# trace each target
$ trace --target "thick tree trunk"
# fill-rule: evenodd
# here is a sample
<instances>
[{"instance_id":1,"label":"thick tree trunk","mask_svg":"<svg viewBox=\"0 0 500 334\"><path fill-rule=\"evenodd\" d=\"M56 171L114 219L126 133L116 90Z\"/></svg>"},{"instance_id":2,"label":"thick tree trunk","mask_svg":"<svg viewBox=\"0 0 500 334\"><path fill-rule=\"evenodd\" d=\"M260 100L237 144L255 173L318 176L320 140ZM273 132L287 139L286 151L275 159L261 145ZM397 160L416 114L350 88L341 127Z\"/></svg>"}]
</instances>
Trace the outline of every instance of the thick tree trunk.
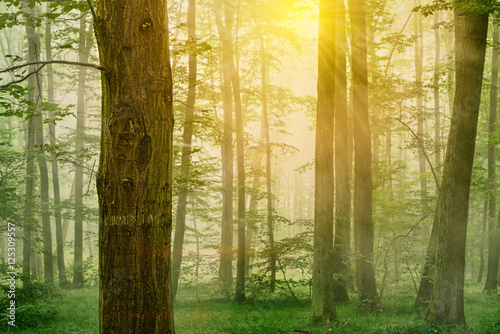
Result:
<instances>
[{"instance_id":1,"label":"thick tree trunk","mask_svg":"<svg viewBox=\"0 0 500 334\"><path fill-rule=\"evenodd\" d=\"M51 153L51 165L54 200L54 212L56 235L57 260L59 284L63 286L68 284L65 270L64 253L64 247L62 227L62 218L60 194L59 171L56 151L52 148ZM52 59L52 43L51 20L47 18L45 28L45 37L46 59ZM54 103L54 92L53 69L50 63L47 67L47 102ZM49 139L50 145L54 147L56 144L56 130L54 112L50 110L49 117L51 121L49 124ZM47 8L47 12L51 9Z\"/></svg>"},{"instance_id":2,"label":"thick tree trunk","mask_svg":"<svg viewBox=\"0 0 500 334\"><path fill-rule=\"evenodd\" d=\"M219 35L222 41L223 91L224 117L224 134L222 151L223 163L222 181L223 189L223 207L221 227L221 238L220 267L219 271L223 286L223 293L228 300L230 298L233 282L232 263L233 241L233 134L233 97L231 87L231 65L233 61L232 38L232 30L234 15L231 6L225 6L225 25L222 21L222 3L218 0L215 7L216 21Z\"/></svg>"},{"instance_id":3,"label":"thick tree trunk","mask_svg":"<svg viewBox=\"0 0 500 334\"><path fill-rule=\"evenodd\" d=\"M348 258L350 251L350 239L351 230L350 226L351 206L351 195L349 178L348 153L348 132L347 99L346 56L346 45L345 6L343 0L337 0L336 3L337 10L335 20L336 31L335 38L335 104L334 108L335 112L335 177L336 181L335 188L336 193L335 200L335 226L334 249L334 257L333 268L334 280L333 284L334 296L336 302L346 302L350 300L347 291L349 276Z\"/></svg>"},{"instance_id":4,"label":"thick tree trunk","mask_svg":"<svg viewBox=\"0 0 500 334\"><path fill-rule=\"evenodd\" d=\"M106 69L102 77L102 121L100 165L97 180L100 214L99 232L100 258L100 333L143 333L174 334L170 283L172 207L171 189L173 113L172 102L172 83L169 54L167 3L162 0L140 0L125 2L107 0L98 2L96 28L101 66Z\"/></svg>"},{"instance_id":5,"label":"thick tree trunk","mask_svg":"<svg viewBox=\"0 0 500 334\"><path fill-rule=\"evenodd\" d=\"M427 309L425 319L430 322L437 322L447 324L465 324L463 292L464 284L465 254L468 205L478 119L485 54L488 23L488 15L476 13L466 13L462 15L456 15L456 39L457 43L456 52L456 92L450 130L443 171L443 178L436 211L434 224L437 228L437 246L434 284L431 299Z\"/></svg>"},{"instance_id":6,"label":"thick tree trunk","mask_svg":"<svg viewBox=\"0 0 500 334\"><path fill-rule=\"evenodd\" d=\"M354 195L354 223L357 278L359 300L362 306L367 309L375 309L378 299L375 277L373 259L374 233L372 206L372 183L371 160L371 140L368 109L367 48L365 0L349 0L352 30L352 70L353 90L355 162Z\"/></svg>"},{"instance_id":7,"label":"thick tree trunk","mask_svg":"<svg viewBox=\"0 0 500 334\"><path fill-rule=\"evenodd\" d=\"M178 203L176 211L176 219L172 262L172 300L175 301L177 291L182 259L186 218L186 212L188 193L188 188L191 160L191 153L194 115L196 95L197 64L196 41L196 4L195 0L188 0L187 24L188 32L188 43L190 47L188 65L189 74L188 75L188 88L183 135L183 143L181 165L181 176L182 184L178 198Z\"/></svg>"},{"instance_id":8,"label":"thick tree trunk","mask_svg":"<svg viewBox=\"0 0 500 334\"><path fill-rule=\"evenodd\" d=\"M334 155L334 97L336 85L335 74L335 20L337 0L320 0L320 7L318 47L318 82L317 87L318 93L315 146L315 197L314 220L314 241L311 314L310 322L314 324L329 323L337 318L335 306L333 283L333 232L334 182L334 167L333 163Z\"/></svg>"},{"instance_id":9,"label":"thick tree trunk","mask_svg":"<svg viewBox=\"0 0 500 334\"><path fill-rule=\"evenodd\" d=\"M498 272L500 252L500 239L496 229L500 226L500 222L496 224L496 194L497 190L496 183L496 171L495 144L493 139L496 135L497 121L498 63L498 54L499 32L498 27L495 23L493 26L492 71L491 77L490 100L489 123L488 158L488 195L489 199L488 208L489 212L488 217L488 228L489 232L488 245L488 260L487 273L484 291L493 293L497 293Z\"/></svg>"}]
</instances>

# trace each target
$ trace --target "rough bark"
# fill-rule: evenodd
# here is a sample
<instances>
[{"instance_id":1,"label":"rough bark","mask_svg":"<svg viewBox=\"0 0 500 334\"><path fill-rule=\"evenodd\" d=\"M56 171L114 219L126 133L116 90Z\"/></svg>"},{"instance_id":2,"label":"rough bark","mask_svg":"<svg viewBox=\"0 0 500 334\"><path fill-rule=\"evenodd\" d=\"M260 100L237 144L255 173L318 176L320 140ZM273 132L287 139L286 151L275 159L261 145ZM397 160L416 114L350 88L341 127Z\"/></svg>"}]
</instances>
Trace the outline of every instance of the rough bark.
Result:
<instances>
[{"instance_id":1,"label":"rough bark","mask_svg":"<svg viewBox=\"0 0 500 334\"><path fill-rule=\"evenodd\" d=\"M315 148L315 190L313 258L311 315L310 322L314 324L325 323L327 324L336 319L336 314L333 285L333 232L334 182L333 160L334 149L333 145L334 135L334 121L335 67L335 30L336 0L320 0L318 50L318 82L317 87L318 93L316 127Z\"/></svg>"},{"instance_id":2,"label":"rough bark","mask_svg":"<svg viewBox=\"0 0 500 334\"><path fill-rule=\"evenodd\" d=\"M106 0L98 2L95 26L101 64L105 69L102 79L102 114L101 151L97 185L100 212L99 233L100 257L100 333L143 333L174 334L170 283L172 208L171 189L173 113L172 100L172 82L169 58L169 44L166 0L139 0L126 2Z\"/></svg>"},{"instance_id":3,"label":"rough bark","mask_svg":"<svg viewBox=\"0 0 500 334\"><path fill-rule=\"evenodd\" d=\"M426 321L447 324L465 324L463 291L464 285L465 253L468 209L469 197L480 101L488 24L488 15L476 13L465 13L461 15L456 14L456 91L444 165L442 183L435 216L435 225L437 229L437 245L434 286L430 302L425 315Z\"/></svg>"},{"instance_id":4,"label":"rough bark","mask_svg":"<svg viewBox=\"0 0 500 334\"><path fill-rule=\"evenodd\" d=\"M492 35L493 37L492 60L491 85L490 92L489 127L488 154L488 196L489 200L488 207L488 229L489 233L488 244L488 262L486 279L484 288L484 292L497 293L498 272L500 253L500 240L497 229L500 224L496 225L496 193L497 189L496 180L496 171L495 144L493 139L496 135L497 110L498 60L498 49L499 35L498 26L494 23Z\"/></svg>"},{"instance_id":5,"label":"rough bark","mask_svg":"<svg viewBox=\"0 0 500 334\"><path fill-rule=\"evenodd\" d=\"M367 48L366 21L365 0L349 0L349 6L352 29L352 69L354 133L354 162L355 166L354 187L354 228L358 293L360 305L366 309L375 309L378 299L375 277L373 259L374 233L372 200L373 202L372 187L371 154L371 140L368 109Z\"/></svg>"},{"instance_id":6,"label":"rough bark","mask_svg":"<svg viewBox=\"0 0 500 334\"><path fill-rule=\"evenodd\" d=\"M335 20L336 29L335 42L335 115L335 178L336 182L335 187L335 225L334 248L334 257L333 268L334 280L333 284L334 296L336 302L346 302L350 300L347 291L349 276L348 258L350 251L350 238L351 230L350 226L351 206L351 195L349 178L348 153L348 132L347 99L346 56L346 46L345 7L343 0L336 0L337 10Z\"/></svg>"},{"instance_id":7,"label":"rough bark","mask_svg":"<svg viewBox=\"0 0 500 334\"><path fill-rule=\"evenodd\" d=\"M175 301L177 291L182 259L186 218L186 211L188 195L188 184L191 162L191 152L196 94L197 64L196 41L196 4L195 0L188 0L187 22L188 34L189 55L188 64L188 89L184 122L183 127L183 142L180 177L182 182L179 194L177 207L172 262L172 300Z\"/></svg>"}]
</instances>

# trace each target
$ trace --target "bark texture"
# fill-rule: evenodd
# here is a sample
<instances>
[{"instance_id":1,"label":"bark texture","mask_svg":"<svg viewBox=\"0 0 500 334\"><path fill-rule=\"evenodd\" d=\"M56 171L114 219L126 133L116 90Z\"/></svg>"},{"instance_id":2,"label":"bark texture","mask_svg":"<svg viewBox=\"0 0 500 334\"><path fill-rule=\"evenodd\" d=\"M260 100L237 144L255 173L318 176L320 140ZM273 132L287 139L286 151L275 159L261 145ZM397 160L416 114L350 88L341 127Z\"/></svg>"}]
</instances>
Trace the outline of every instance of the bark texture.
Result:
<instances>
[{"instance_id":1,"label":"bark texture","mask_svg":"<svg viewBox=\"0 0 500 334\"><path fill-rule=\"evenodd\" d=\"M98 1L96 28L100 62L105 69L102 79L102 122L100 163L97 184L100 211L99 234L100 256L100 333L174 333L170 283L171 231L172 220L171 187L173 110L172 105L172 83L170 66L166 2L162 0L112 1Z\"/></svg>"}]
</instances>

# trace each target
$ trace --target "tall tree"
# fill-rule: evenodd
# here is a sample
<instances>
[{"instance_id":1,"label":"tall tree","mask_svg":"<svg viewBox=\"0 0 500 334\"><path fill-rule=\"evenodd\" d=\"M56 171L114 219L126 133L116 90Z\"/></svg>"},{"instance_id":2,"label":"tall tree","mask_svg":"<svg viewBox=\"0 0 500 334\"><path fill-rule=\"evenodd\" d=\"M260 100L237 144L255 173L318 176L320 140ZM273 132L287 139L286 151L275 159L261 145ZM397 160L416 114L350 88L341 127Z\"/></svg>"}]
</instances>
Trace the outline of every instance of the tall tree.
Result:
<instances>
[{"instance_id":1,"label":"tall tree","mask_svg":"<svg viewBox=\"0 0 500 334\"><path fill-rule=\"evenodd\" d=\"M334 262L333 266L334 280L333 286L334 292L334 297L337 302L346 302L350 299L347 292L348 258L350 250L350 235L351 195L349 179L350 175L348 163L348 132L347 99L346 56L346 44L345 6L343 0L337 0L336 2L335 33L335 97L334 101L335 119L335 176L336 184L335 189L336 193L335 198L335 219Z\"/></svg>"},{"instance_id":2,"label":"tall tree","mask_svg":"<svg viewBox=\"0 0 500 334\"><path fill-rule=\"evenodd\" d=\"M73 284L78 287L84 285L83 268L83 220L84 216L83 209L83 171L84 159L85 133L86 113L85 98L87 71L87 67L81 67L78 71L77 108L76 143L76 151L75 182L75 210L74 269ZM80 17L79 42L79 51L78 60L83 63L87 61L92 45L93 40L88 38L89 34L91 37L92 25L89 23L89 31L87 30L87 15Z\"/></svg>"},{"instance_id":3,"label":"tall tree","mask_svg":"<svg viewBox=\"0 0 500 334\"><path fill-rule=\"evenodd\" d=\"M439 79L440 73L441 41L439 27L440 22L440 18L439 11L435 11L434 16L435 54L434 65L433 84L434 100L434 117L435 121L434 123L435 157L435 161L436 167L441 166L441 126L440 103L440 91L439 87L440 81Z\"/></svg>"},{"instance_id":4,"label":"tall tree","mask_svg":"<svg viewBox=\"0 0 500 334\"><path fill-rule=\"evenodd\" d=\"M494 138L496 134L497 123L498 68L498 63L499 57L498 53L499 31L497 24L494 21L492 33L493 40L492 55L492 64L490 96L489 123L488 150L488 196L489 200L488 207L488 224L489 228L488 249L488 259L487 274L484 289L485 292L497 292L498 272L500 253L499 237L495 230L498 228L496 222L496 194L497 190L496 179L496 170L495 145Z\"/></svg>"},{"instance_id":5,"label":"tall tree","mask_svg":"<svg viewBox=\"0 0 500 334\"><path fill-rule=\"evenodd\" d=\"M312 290L311 313L311 323L329 323L336 319L336 314L333 285L333 232L334 182L333 160L334 149L333 145L334 135L334 121L335 67L335 24L337 0L320 0L318 50L318 78L317 89L318 93L315 146L315 191L313 256Z\"/></svg>"},{"instance_id":6,"label":"tall tree","mask_svg":"<svg viewBox=\"0 0 500 334\"><path fill-rule=\"evenodd\" d=\"M169 49L167 3L163 0L140 0L123 3L111 0L98 1L95 25L101 66L105 69L102 79L102 117L101 152L97 184L100 214L99 230L100 260L100 333L174 333L170 283L172 207L171 190L173 111L172 103L173 99Z\"/></svg>"},{"instance_id":7,"label":"tall tree","mask_svg":"<svg viewBox=\"0 0 500 334\"><path fill-rule=\"evenodd\" d=\"M240 80L239 69L236 65L238 56L236 45L233 43L234 54L235 58L232 64L232 73L231 80L232 84L235 108L236 135L237 153L238 188L238 221L237 225L238 237L237 264L236 290L235 301L243 301L245 298L245 254L246 250L245 241L246 215L245 192L245 174L244 143L244 124L241 97Z\"/></svg>"},{"instance_id":8,"label":"tall tree","mask_svg":"<svg viewBox=\"0 0 500 334\"><path fill-rule=\"evenodd\" d=\"M32 271L31 261L33 253L32 250L32 231L34 227L34 217L33 198L35 187L35 170L34 161L35 157L34 152L35 135L34 114L27 118L26 131L26 156L27 164L26 171L25 198L23 216L24 220L23 243L23 273L26 285L30 283L30 275ZM36 33L34 27L27 24L25 28L28 42L28 59L31 64L36 61ZM28 101L35 105L35 95L36 85L35 76L28 77L28 87L35 87L35 90L32 89L28 91ZM36 65L31 65L28 70L33 73L36 69ZM32 8L27 10L30 17L34 14L34 9Z\"/></svg>"},{"instance_id":9,"label":"tall tree","mask_svg":"<svg viewBox=\"0 0 500 334\"><path fill-rule=\"evenodd\" d=\"M435 217L435 224L437 228L437 247L433 291L425 317L426 321L448 324L465 324L463 292L464 282L466 234L469 197L481 92L488 25L488 14L470 9L470 5L477 5L478 1L471 2L457 1L462 5L466 5L460 14L455 11L456 25L456 91L444 165L443 176Z\"/></svg>"},{"instance_id":10,"label":"tall tree","mask_svg":"<svg viewBox=\"0 0 500 334\"><path fill-rule=\"evenodd\" d=\"M233 227L233 124L233 99L231 85L231 78L233 57L232 42L232 36L234 16L234 10L227 0L224 1L224 24L222 20L223 11L222 0L216 1L215 12L217 29L222 42L223 92L224 118L224 130L222 148L222 158L223 168L222 175L223 197L223 207L221 227L220 274L223 285L223 292L229 300L232 287L232 282L233 278L232 269Z\"/></svg>"},{"instance_id":11,"label":"tall tree","mask_svg":"<svg viewBox=\"0 0 500 334\"><path fill-rule=\"evenodd\" d=\"M371 142L368 108L367 47L365 0L349 0L349 9L351 18L352 34L352 70L354 133L355 174L354 179L354 229L355 243L358 292L360 302L366 309L375 309L378 298L376 287L373 259L374 233L372 199Z\"/></svg>"},{"instance_id":12,"label":"tall tree","mask_svg":"<svg viewBox=\"0 0 500 334\"><path fill-rule=\"evenodd\" d=\"M181 176L182 183L178 198L173 251L172 262L172 300L175 301L178 285L183 250L188 192L188 183L190 171L194 113L195 109L197 78L196 25L196 4L195 0L188 0L187 21L189 53L188 66L188 89L186 105L183 135L183 143L181 163Z\"/></svg>"},{"instance_id":13,"label":"tall tree","mask_svg":"<svg viewBox=\"0 0 500 334\"><path fill-rule=\"evenodd\" d=\"M51 164L52 178L54 201L54 212L56 235L56 240L57 260L59 284L62 285L67 285L68 281L66 275L64 256L64 247L62 225L62 218L60 192L59 173L59 169L56 150L52 149L50 154ZM47 102L53 104L55 101L54 94L55 96L54 80L52 64L47 64ZM51 60L52 58L52 27L51 20L47 18L45 26L45 43L46 59ZM56 144L56 131L54 110L50 109L49 114L50 121L49 126L49 144L54 147ZM49 6L46 11L50 11Z\"/></svg>"},{"instance_id":14,"label":"tall tree","mask_svg":"<svg viewBox=\"0 0 500 334\"><path fill-rule=\"evenodd\" d=\"M419 141L424 142L424 95L422 78L423 74L423 21L422 14L419 12L414 13L414 34L418 36L415 40L414 48L415 54L415 73L417 93L416 109L417 117L417 136ZM422 203L422 210L425 206L425 200L427 196L428 187L427 185L425 152L423 151L423 147L419 147L419 159L420 181L420 187ZM415 7L419 6L422 2L419 0L414 0Z\"/></svg>"}]
</instances>

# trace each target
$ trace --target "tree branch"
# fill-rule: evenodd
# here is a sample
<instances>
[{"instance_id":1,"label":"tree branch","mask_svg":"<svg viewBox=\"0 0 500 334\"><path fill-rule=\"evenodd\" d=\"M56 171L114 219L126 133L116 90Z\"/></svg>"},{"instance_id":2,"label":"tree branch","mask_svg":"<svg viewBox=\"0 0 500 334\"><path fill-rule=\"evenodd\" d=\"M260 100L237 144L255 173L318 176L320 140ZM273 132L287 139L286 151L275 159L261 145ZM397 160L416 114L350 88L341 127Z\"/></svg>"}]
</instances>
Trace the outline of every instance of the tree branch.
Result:
<instances>
[{"instance_id":1,"label":"tree branch","mask_svg":"<svg viewBox=\"0 0 500 334\"><path fill-rule=\"evenodd\" d=\"M44 66L50 64L59 64L74 65L87 67L106 72L104 68L98 65L94 64L79 62L75 61L57 60L48 60L46 61L38 61L25 63L23 64L10 67L0 70L0 73L3 73L8 72L29 66L34 65L42 65Z\"/></svg>"},{"instance_id":2,"label":"tree branch","mask_svg":"<svg viewBox=\"0 0 500 334\"><path fill-rule=\"evenodd\" d=\"M433 174L438 192L440 191L440 184L438 178L436 174L433 166L422 142L418 135L411 129L412 128L402 121L402 117L400 116L398 120L402 125L408 129L410 133L417 141L423 154L426 159Z\"/></svg>"},{"instance_id":3,"label":"tree branch","mask_svg":"<svg viewBox=\"0 0 500 334\"><path fill-rule=\"evenodd\" d=\"M105 72L105 70L103 67L93 64L73 61L57 60L50 60L48 61L40 61L30 62L10 67L0 70L0 74L16 70L33 65L41 65L37 69L29 73L25 76L21 78L7 83L0 86L0 88L5 88L12 85L22 82L30 77L35 74L39 73L46 65L51 64L59 64L74 65L92 68Z\"/></svg>"}]
</instances>

